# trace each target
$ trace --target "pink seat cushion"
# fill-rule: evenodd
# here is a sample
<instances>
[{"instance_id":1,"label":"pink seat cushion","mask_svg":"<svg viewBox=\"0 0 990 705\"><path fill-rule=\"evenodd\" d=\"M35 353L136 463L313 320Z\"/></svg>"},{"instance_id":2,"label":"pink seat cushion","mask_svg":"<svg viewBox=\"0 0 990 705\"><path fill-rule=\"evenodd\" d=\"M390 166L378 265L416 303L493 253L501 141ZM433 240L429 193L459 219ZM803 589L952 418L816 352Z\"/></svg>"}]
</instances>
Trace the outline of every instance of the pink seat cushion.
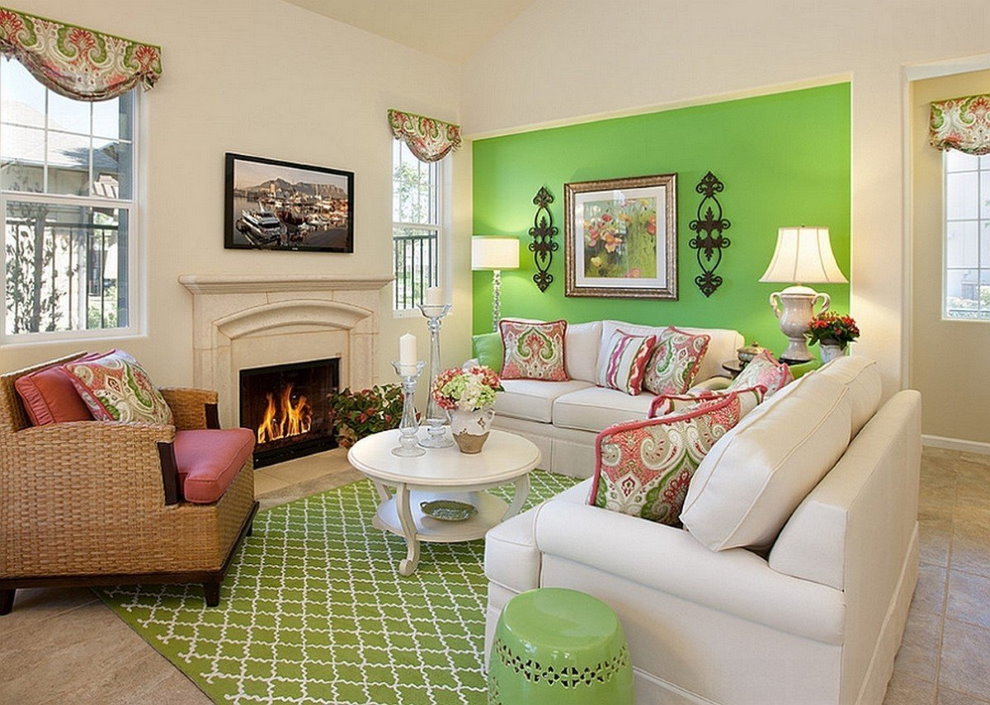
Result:
<instances>
[{"instance_id":1,"label":"pink seat cushion","mask_svg":"<svg viewBox=\"0 0 990 705\"><path fill-rule=\"evenodd\" d=\"M15 388L24 406L32 425L37 426L65 422L93 420L93 416L74 386L71 379L61 366L53 366L18 378L15 382Z\"/></svg>"},{"instance_id":2,"label":"pink seat cushion","mask_svg":"<svg viewBox=\"0 0 990 705\"><path fill-rule=\"evenodd\" d=\"M221 498L254 449L256 434L251 429L237 428L218 430L180 430L175 433L174 448L178 468L180 488L186 501L205 504L216 502Z\"/></svg>"}]
</instances>

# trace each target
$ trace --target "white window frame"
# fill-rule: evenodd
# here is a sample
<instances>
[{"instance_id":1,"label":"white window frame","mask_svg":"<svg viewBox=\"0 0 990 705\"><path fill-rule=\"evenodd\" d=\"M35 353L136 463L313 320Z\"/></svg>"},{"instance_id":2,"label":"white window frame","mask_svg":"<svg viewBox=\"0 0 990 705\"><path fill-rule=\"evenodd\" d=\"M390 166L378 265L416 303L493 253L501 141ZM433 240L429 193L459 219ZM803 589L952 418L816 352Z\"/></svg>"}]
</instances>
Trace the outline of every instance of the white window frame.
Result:
<instances>
[{"instance_id":1,"label":"white window frame","mask_svg":"<svg viewBox=\"0 0 990 705\"><path fill-rule=\"evenodd\" d=\"M957 317L948 315L948 276L950 271L973 270L977 271L977 299L979 303L980 275L981 269L990 269L990 262L983 263L981 241L985 224L990 220L981 216L982 208L981 204L977 203L977 214L976 219L955 219L951 222L966 222L976 220L977 229L976 262L965 266L949 266L949 252L948 183L949 172L948 167L949 149L942 152L941 176L942 182L942 235L941 300L940 317L942 321L958 323L990 323L990 306L982 309L978 306L975 317ZM990 167L983 166L980 157L972 157L977 160L975 171L978 176L978 194L980 194L984 175L990 180ZM970 170L954 170L952 174L969 172ZM986 317L980 316L985 313Z\"/></svg>"},{"instance_id":2,"label":"white window frame","mask_svg":"<svg viewBox=\"0 0 990 705\"><path fill-rule=\"evenodd\" d=\"M393 276L398 274L395 270L395 229L409 229L427 232L437 231L437 286L442 288L449 304L448 283L449 279L446 265L450 216L450 170L447 157L431 164L437 167L437 204L438 222L434 224L412 223L392 220L391 252ZM395 289L399 281L397 275L392 288L391 305L393 318L404 318L419 317L421 313L418 307L399 309L395 308L397 295ZM390 208L394 218L395 179L394 180L394 165L392 168ZM394 150L401 141L395 140L389 164L394 164Z\"/></svg>"},{"instance_id":3,"label":"white window frame","mask_svg":"<svg viewBox=\"0 0 990 705\"><path fill-rule=\"evenodd\" d=\"M78 341L132 338L144 335L144 282L141 278L144 246L141 236L141 214L137 197L141 191L143 175L141 149L145 134L141 122L142 100L141 92L136 87L132 92L131 177L130 198L113 199L65 194L54 194L0 189L0 263L6 278L7 264L7 233L6 222L8 201L57 204L81 207L113 208L127 211L128 236L127 264L128 290L127 308L129 325L122 327L57 331L47 331L7 334L6 286L0 296L0 345L7 346ZM43 186L47 189L48 169L44 169ZM93 159L89 166L91 183L93 174ZM0 121L0 139L2 141L4 125ZM46 155L48 129L46 125Z\"/></svg>"}]
</instances>

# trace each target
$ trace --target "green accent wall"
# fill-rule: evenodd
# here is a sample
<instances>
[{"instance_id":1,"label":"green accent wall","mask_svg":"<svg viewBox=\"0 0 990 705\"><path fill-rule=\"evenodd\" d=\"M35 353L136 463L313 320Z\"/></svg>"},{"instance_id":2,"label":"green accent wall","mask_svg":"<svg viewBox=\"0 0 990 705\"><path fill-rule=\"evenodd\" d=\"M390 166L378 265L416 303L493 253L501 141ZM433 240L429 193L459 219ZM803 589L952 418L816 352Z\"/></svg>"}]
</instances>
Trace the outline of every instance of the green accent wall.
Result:
<instances>
[{"instance_id":1,"label":"green accent wall","mask_svg":"<svg viewBox=\"0 0 990 705\"><path fill-rule=\"evenodd\" d=\"M779 226L828 226L836 259L843 272L849 276L851 167L850 85L845 83L473 141L473 233L477 235L508 235L520 238L522 269L502 272L502 317L565 318L573 323L608 318L647 324L734 328L779 354L786 342L768 305L769 294L787 285L758 283L772 255ZM677 173L678 301L564 297L564 183L665 173ZM709 169L726 185L719 198L731 226L724 234L732 241L717 272L725 281L709 299L702 294L693 280L701 271L694 251L688 244L693 234L689 227L702 197L694 188ZM531 201L540 187L546 185L556 200L550 208L560 232L551 270L555 280L543 294L531 279L536 270L528 245L536 207ZM475 334L491 330L491 272L473 273L473 327ZM832 308L845 313L849 307L849 285L812 285L832 296Z\"/></svg>"}]
</instances>

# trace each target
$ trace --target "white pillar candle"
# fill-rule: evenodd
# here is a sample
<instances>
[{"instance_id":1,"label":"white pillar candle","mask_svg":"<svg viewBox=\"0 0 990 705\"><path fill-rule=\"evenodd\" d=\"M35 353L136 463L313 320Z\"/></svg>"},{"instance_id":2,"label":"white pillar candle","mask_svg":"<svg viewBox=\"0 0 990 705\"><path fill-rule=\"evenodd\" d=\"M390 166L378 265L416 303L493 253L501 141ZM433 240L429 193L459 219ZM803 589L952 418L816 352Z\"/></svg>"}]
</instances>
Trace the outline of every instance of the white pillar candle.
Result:
<instances>
[{"instance_id":1,"label":"white pillar candle","mask_svg":"<svg viewBox=\"0 0 990 705\"><path fill-rule=\"evenodd\" d=\"M443 299L441 287L431 287L426 290L425 304L431 306L439 306L443 305Z\"/></svg>"},{"instance_id":2,"label":"white pillar candle","mask_svg":"<svg viewBox=\"0 0 990 705\"><path fill-rule=\"evenodd\" d=\"M417 356L417 350L416 339L413 334L407 333L399 337L399 361L403 374L414 374L416 370Z\"/></svg>"}]
</instances>

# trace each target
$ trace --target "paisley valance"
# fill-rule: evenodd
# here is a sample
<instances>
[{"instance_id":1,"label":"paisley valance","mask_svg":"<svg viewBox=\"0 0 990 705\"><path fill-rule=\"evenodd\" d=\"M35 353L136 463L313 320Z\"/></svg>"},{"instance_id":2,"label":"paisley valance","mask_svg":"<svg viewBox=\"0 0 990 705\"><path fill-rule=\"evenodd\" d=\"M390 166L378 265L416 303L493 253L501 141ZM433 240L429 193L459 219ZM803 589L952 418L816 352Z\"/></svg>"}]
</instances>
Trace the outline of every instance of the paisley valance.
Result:
<instances>
[{"instance_id":1,"label":"paisley valance","mask_svg":"<svg viewBox=\"0 0 990 705\"><path fill-rule=\"evenodd\" d=\"M394 137L404 141L419 161L430 162L439 161L451 151L459 148L461 143L460 126L432 118L392 109L388 109L388 120Z\"/></svg>"},{"instance_id":2,"label":"paisley valance","mask_svg":"<svg viewBox=\"0 0 990 705\"><path fill-rule=\"evenodd\" d=\"M77 100L96 101L114 98L126 92L139 83L150 89L162 74L161 47L146 44L6 8L0 6L0 51L8 58L16 58L43 84L57 93Z\"/></svg>"},{"instance_id":3,"label":"paisley valance","mask_svg":"<svg viewBox=\"0 0 990 705\"><path fill-rule=\"evenodd\" d=\"M990 154L990 95L984 94L931 102L930 135L930 144L940 150L954 149L972 155L981 155Z\"/></svg>"}]
</instances>

